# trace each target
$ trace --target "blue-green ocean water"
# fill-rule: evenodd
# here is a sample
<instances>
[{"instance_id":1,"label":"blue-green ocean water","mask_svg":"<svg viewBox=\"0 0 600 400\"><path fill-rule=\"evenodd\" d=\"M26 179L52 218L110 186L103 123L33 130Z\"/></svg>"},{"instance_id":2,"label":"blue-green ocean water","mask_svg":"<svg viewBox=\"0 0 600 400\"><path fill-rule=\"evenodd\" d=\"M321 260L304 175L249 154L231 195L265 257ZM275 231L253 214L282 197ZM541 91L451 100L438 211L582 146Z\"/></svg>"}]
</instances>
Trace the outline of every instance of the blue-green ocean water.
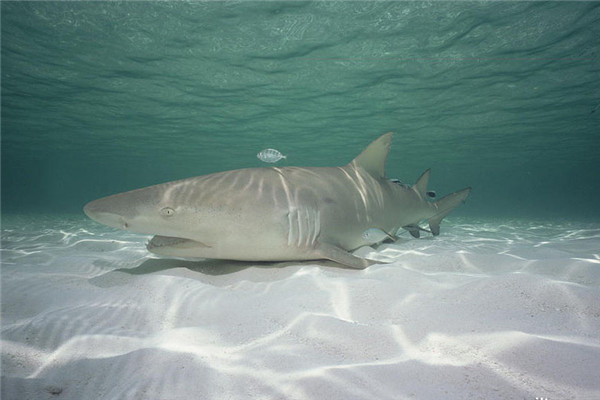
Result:
<instances>
[{"instance_id":1,"label":"blue-green ocean water","mask_svg":"<svg viewBox=\"0 0 600 400\"><path fill-rule=\"evenodd\" d=\"M326 399L583 399L600 398L597 372L600 368L600 73L600 2L45 2L1 2L1 155L0 398L26 400L248 398L299 400ZM411 184L427 168L433 169L429 187L440 196L472 185L471 197L442 223L441 236L414 239L405 231L395 243L357 249L355 254L378 262L364 271L346 270L328 261L268 263L155 258L144 247L149 237L96 224L82 213L84 203L103 196L176 179L239 168L265 166L255 154L271 146L288 157L276 165L333 166L348 163L372 140L389 130L396 133L387 164L387 175Z\"/></svg>"},{"instance_id":2,"label":"blue-green ocean water","mask_svg":"<svg viewBox=\"0 0 600 400\"><path fill-rule=\"evenodd\" d=\"M262 165L255 153L270 146L289 156L280 165L325 166L346 164L372 140L388 130L396 133L387 168L388 175L413 183L424 169L432 167L431 188L443 194L472 185L472 196L455 214L465 216L580 219L600 219L598 174L600 166L600 2L59 2L1 2L2 177L2 213L80 213L83 205L94 198L157 183L224 170Z\"/></svg>"}]
</instances>

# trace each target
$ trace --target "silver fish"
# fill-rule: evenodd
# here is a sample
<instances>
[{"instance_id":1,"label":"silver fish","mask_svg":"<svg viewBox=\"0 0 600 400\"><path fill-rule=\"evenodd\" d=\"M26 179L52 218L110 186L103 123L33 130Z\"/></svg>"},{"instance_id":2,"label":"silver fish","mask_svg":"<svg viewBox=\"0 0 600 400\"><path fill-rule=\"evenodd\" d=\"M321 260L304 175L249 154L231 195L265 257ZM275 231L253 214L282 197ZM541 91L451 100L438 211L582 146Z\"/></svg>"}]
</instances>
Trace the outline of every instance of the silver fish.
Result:
<instances>
[{"instance_id":1,"label":"silver fish","mask_svg":"<svg viewBox=\"0 0 600 400\"><path fill-rule=\"evenodd\" d=\"M258 153L257 156L261 161L269 163L275 163L282 159L286 159L287 157L277 150L275 149L268 148L268 149L263 150Z\"/></svg>"}]
</instances>

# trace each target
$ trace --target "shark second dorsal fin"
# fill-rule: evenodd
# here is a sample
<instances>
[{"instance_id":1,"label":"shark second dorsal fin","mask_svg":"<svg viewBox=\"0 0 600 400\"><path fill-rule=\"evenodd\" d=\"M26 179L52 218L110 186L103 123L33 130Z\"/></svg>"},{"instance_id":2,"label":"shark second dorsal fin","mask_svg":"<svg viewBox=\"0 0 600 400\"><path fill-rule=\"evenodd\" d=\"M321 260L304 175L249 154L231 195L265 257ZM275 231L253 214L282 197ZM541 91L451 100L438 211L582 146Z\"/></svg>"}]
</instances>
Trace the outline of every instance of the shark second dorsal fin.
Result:
<instances>
[{"instance_id":1,"label":"shark second dorsal fin","mask_svg":"<svg viewBox=\"0 0 600 400\"><path fill-rule=\"evenodd\" d=\"M427 169L418 179L416 183L413 186L413 190L414 190L420 195L422 199L426 198L427 191L427 187L430 176L430 169Z\"/></svg>"},{"instance_id":2,"label":"shark second dorsal fin","mask_svg":"<svg viewBox=\"0 0 600 400\"><path fill-rule=\"evenodd\" d=\"M374 141L357 156L350 164L355 167L361 167L372 175L378 178L385 178L385 164L390 148L393 134L392 132L388 132Z\"/></svg>"}]
</instances>

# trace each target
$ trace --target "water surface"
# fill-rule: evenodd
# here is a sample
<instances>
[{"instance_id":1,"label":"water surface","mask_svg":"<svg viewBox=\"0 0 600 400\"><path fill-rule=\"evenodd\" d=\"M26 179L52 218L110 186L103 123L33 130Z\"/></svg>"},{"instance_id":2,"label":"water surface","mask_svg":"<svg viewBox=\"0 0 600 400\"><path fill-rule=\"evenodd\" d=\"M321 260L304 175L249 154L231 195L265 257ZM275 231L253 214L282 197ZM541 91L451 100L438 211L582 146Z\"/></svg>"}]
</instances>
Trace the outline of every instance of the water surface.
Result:
<instances>
[{"instance_id":1,"label":"water surface","mask_svg":"<svg viewBox=\"0 0 600 400\"><path fill-rule=\"evenodd\" d=\"M413 183L424 169L432 167L432 188L443 194L471 185L474 189L468 204L456 213L480 217L598 219L600 124L600 4L589 2L113 2L2 2L2 213L80 213L83 203L104 195L171 180L223 170L261 165L255 154L270 146L289 156L280 165L344 165L375 137L390 130L396 132L387 175Z\"/></svg>"}]
</instances>

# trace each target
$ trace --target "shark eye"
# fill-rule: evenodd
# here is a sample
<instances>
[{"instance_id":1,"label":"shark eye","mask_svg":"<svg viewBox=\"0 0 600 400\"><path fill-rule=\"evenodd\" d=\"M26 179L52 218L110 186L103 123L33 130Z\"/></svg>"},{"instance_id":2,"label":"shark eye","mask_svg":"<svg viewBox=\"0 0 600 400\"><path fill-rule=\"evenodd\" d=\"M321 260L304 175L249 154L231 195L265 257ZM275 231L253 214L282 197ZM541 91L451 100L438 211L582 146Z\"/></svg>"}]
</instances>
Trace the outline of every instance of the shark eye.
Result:
<instances>
[{"instance_id":1,"label":"shark eye","mask_svg":"<svg viewBox=\"0 0 600 400\"><path fill-rule=\"evenodd\" d=\"M175 214L175 210L169 207L163 207L160 212L162 216L167 216L165 217L171 216Z\"/></svg>"}]
</instances>

